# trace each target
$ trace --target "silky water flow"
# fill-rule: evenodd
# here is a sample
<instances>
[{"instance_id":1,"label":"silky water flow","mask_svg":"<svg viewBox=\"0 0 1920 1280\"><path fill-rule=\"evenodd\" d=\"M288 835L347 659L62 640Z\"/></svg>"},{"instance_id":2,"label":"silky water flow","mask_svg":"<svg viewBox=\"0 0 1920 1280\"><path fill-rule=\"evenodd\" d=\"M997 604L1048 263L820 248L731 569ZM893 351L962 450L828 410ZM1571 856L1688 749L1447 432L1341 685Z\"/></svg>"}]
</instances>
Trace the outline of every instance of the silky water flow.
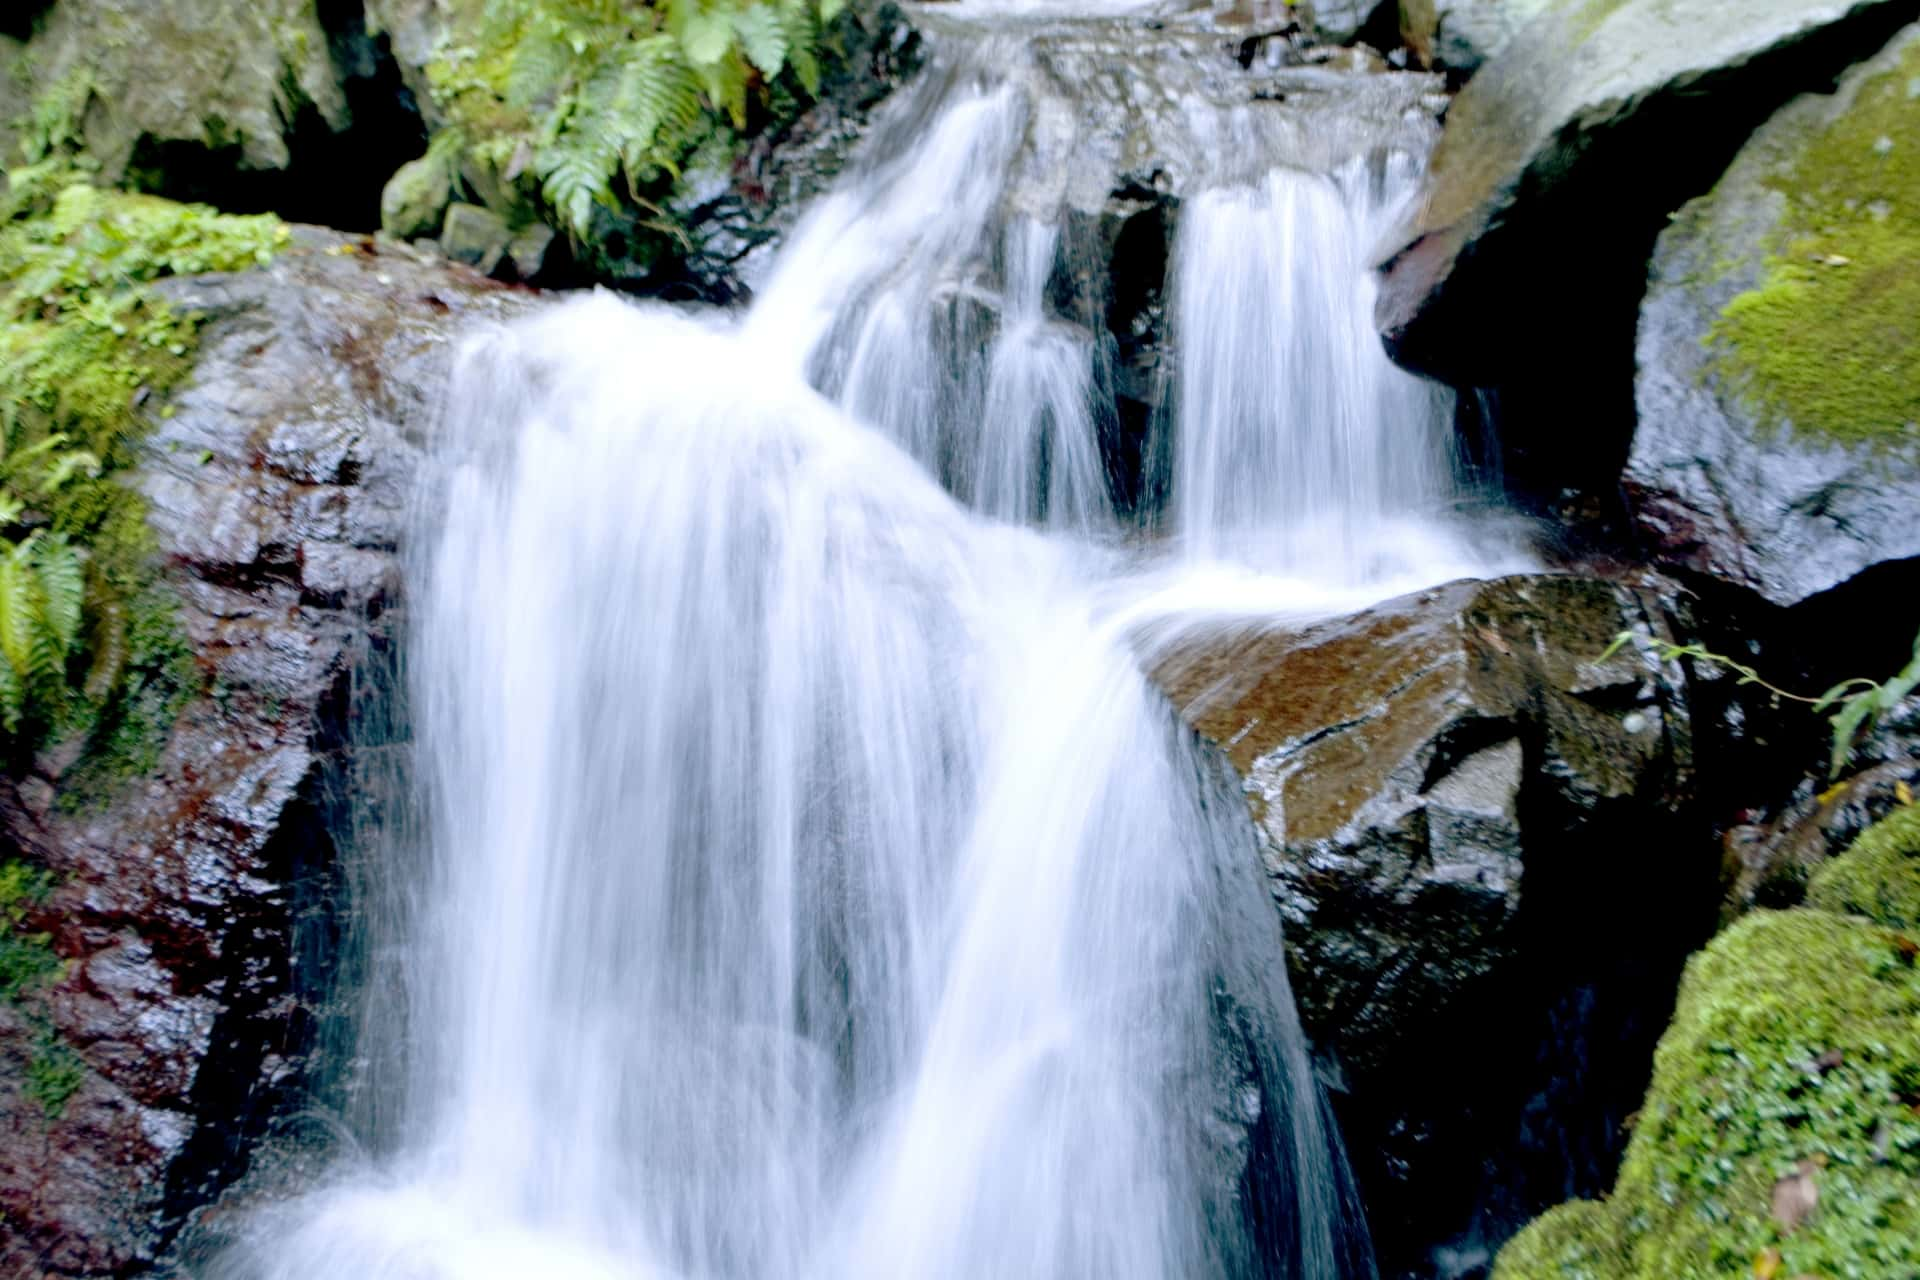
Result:
<instances>
[{"instance_id":1,"label":"silky water flow","mask_svg":"<svg viewBox=\"0 0 1920 1280\"><path fill-rule=\"evenodd\" d=\"M1296 1021L1245 803L1141 674L1141 640L1171 608L1212 608L1207 565L1282 585L1272 607L1309 614L1447 575L1421 517L1448 489L1432 395L1387 364L1367 323L1366 242L1414 177L1414 159L1332 175L1277 173L1190 199L1175 252L1173 329L1182 362L1162 407L1174 436L1162 536L1123 533L1102 462L1099 346L1047 299L1061 234L1046 218L1007 207L1027 109L1013 81L975 72L925 90L800 227L744 318L586 297L470 340L457 364L412 546L408 683L417 833L389 831L367 924L359 1106L327 1174L263 1211L204 1272L250 1280L555 1280L1261 1276L1340 1280L1372 1274L1364 1228Z\"/></svg>"}]
</instances>

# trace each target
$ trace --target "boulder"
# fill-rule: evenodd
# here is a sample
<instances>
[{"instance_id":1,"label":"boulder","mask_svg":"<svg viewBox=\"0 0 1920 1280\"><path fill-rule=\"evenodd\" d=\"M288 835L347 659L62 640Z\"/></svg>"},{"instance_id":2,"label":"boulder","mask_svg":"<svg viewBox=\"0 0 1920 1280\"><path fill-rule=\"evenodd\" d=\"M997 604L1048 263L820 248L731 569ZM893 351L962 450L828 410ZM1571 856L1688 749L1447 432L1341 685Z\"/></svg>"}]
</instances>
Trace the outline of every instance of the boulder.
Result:
<instances>
[{"instance_id":1,"label":"boulder","mask_svg":"<svg viewBox=\"0 0 1920 1280\"><path fill-rule=\"evenodd\" d=\"M445 164L434 156L425 156L402 165L386 183L381 195L381 230L389 235L402 240L434 235L439 230L451 202L452 186Z\"/></svg>"},{"instance_id":2,"label":"boulder","mask_svg":"<svg viewBox=\"0 0 1920 1280\"><path fill-rule=\"evenodd\" d=\"M1835 586L1874 564L1920 556L1920 239L1920 119L1912 100L1920 75L1920 27L1911 27L1876 57L1849 72L1833 93L1798 98L1755 134L1711 193L1686 205L1659 239L1640 316L1636 389L1638 420L1624 477L1636 525L1658 557L1791 605Z\"/></svg>"},{"instance_id":3,"label":"boulder","mask_svg":"<svg viewBox=\"0 0 1920 1280\"><path fill-rule=\"evenodd\" d=\"M1578 1200L1554 1209L1505 1245L1493 1280L1527 1280L1574 1275L1643 1280L1710 1274L1910 1276L1920 1269L1920 1128L1913 1105L1913 1081L1920 1072L1920 976L1912 931L1920 914L1920 812L1909 805L1869 830L1815 877L1806 909L1755 912L1725 930L1688 963L1672 1025L1660 1042L1652 1077L1617 1183L1604 1201Z\"/></svg>"},{"instance_id":4,"label":"boulder","mask_svg":"<svg viewBox=\"0 0 1920 1280\"><path fill-rule=\"evenodd\" d=\"M278 170L290 163L289 138L298 111L311 108L330 128L344 129L350 116L342 78L314 0L189 0L157 6L138 0L58 0L29 44L32 95L58 107L61 127L71 127L110 181L123 175L143 140L237 148L247 167Z\"/></svg>"},{"instance_id":5,"label":"boulder","mask_svg":"<svg viewBox=\"0 0 1920 1280\"><path fill-rule=\"evenodd\" d=\"M1154 661L1155 676L1202 737L1218 745L1241 778L1286 936L1290 975L1303 1023L1329 1078L1375 1222L1384 1271L1428 1264L1420 1252L1444 1242L1497 1238L1580 1182L1604 1180L1644 1073L1644 1054L1663 1019L1680 959L1712 924L1716 895L1713 839L1691 827L1692 726L1680 670L1657 661L1645 642L1600 659L1617 631L1668 636L1671 603L1654 590L1572 577L1525 577L1448 585L1301 630L1189 635ZM1551 1101L1552 1126L1528 1117ZM1619 945L1623 919L1631 919L1632 946Z\"/></svg>"},{"instance_id":6,"label":"boulder","mask_svg":"<svg viewBox=\"0 0 1920 1280\"><path fill-rule=\"evenodd\" d=\"M1550 0L1399 0L1398 15L1400 37L1426 65L1447 70L1455 78L1465 78L1505 48L1526 23L1549 7Z\"/></svg>"},{"instance_id":7,"label":"boulder","mask_svg":"<svg viewBox=\"0 0 1920 1280\"><path fill-rule=\"evenodd\" d=\"M1630 338L1653 242L1672 210L1709 187L1749 133L1795 94L1820 87L1879 48L1917 12L1913 0L1554 0L1457 94L1432 161L1427 193L1389 249L1376 318L1397 360L1459 386L1489 389L1508 480L1517 489L1549 498L1571 488L1611 502L1633 425Z\"/></svg>"},{"instance_id":8,"label":"boulder","mask_svg":"<svg viewBox=\"0 0 1920 1280\"><path fill-rule=\"evenodd\" d=\"M175 304L209 316L193 380L144 443L138 474L200 680L164 735L156 768L81 804L67 804L57 756L0 793L0 851L50 872L51 894L21 910L58 958L43 988L0 1008L0 1274L42 1276L130 1275L152 1264L185 1212L242 1169L250 1140L300 1088L339 924L332 916L338 868L327 809L348 771L346 720L355 665L388 642L397 532L455 325L505 316L534 299L438 261L324 233L303 232L272 266L239 275L182 279L159 286Z\"/></svg>"}]
</instances>

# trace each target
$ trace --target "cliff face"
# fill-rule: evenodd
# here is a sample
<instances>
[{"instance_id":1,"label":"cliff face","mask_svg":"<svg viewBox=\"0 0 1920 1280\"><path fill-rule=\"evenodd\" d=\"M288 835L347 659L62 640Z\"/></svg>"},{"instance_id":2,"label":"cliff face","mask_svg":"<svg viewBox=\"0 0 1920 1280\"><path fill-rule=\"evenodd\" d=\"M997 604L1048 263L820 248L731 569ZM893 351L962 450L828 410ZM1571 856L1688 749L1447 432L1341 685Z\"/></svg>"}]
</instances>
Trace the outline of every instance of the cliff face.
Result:
<instances>
[{"instance_id":1,"label":"cliff face","mask_svg":"<svg viewBox=\"0 0 1920 1280\"><path fill-rule=\"evenodd\" d=\"M186 278L163 286L172 304L208 314L192 382L153 425L138 471L196 671L151 771L79 801L56 753L0 792L8 859L21 869L4 885L16 936L48 951L0 1006L0 1273L12 1275L119 1275L140 1271L162 1251L182 1217L243 1167L250 1142L301 1085L334 938L338 865L328 817L350 779L347 722L354 700L353 673L392 641L396 535L453 331L528 307L535 298L427 258L325 233L303 232L272 266L238 275Z\"/></svg>"}]
</instances>

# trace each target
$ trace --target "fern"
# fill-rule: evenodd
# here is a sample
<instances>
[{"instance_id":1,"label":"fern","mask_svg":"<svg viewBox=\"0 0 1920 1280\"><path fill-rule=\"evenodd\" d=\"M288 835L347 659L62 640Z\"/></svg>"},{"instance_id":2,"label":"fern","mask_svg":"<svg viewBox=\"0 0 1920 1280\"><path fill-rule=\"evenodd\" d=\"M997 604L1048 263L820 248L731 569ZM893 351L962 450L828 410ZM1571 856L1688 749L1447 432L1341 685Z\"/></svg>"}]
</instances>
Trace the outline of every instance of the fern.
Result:
<instances>
[{"instance_id":1,"label":"fern","mask_svg":"<svg viewBox=\"0 0 1920 1280\"><path fill-rule=\"evenodd\" d=\"M575 235L585 238L591 229L593 211L597 202L608 197L610 182L620 163L620 156L603 131L591 129L573 129L561 135L542 156L540 166L543 196Z\"/></svg>"},{"instance_id":2,"label":"fern","mask_svg":"<svg viewBox=\"0 0 1920 1280\"><path fill-rule=\"evenodd\" d=\"M840 0L498 0L486 7L475 48L449 50L436 91L445 99L469 104L450 111L457 154L447 171L458 174L460 156L487 163L510 183L526 171L535 175L541 202L577 241L590 240L598 208L617 209L616 182L624 175L630 199L645 206L640 190L665 175L678 178L681 164L711 130L714 115L743 130L775 81L786 76L808 97L820 91L821 71L817 50L826 24L845 7Z\"/></svg>"},{"instance_id":3,"label":"fern","mask_svg":"<svg viewBox=\"0 0 1920 1280\"><path fill-rule=\"evenodd\" d=\"M56 712L65 699L66 664L78 638L85 587L79 556L64 536L46 537L36 532L20 543L7 544L0 554L0 659L0 719L9 734L18 733L30 705Z\"/></svg>"}]
</instances>

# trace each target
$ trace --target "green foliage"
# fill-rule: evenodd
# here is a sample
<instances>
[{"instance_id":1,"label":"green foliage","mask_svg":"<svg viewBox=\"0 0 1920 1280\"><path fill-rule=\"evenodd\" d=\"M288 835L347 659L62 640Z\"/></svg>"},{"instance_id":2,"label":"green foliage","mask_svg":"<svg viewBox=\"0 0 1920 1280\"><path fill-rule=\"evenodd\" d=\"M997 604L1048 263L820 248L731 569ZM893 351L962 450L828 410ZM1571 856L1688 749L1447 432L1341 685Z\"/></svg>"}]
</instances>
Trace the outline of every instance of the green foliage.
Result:
<instances>
[{"instance_id":1,"label":"green foliage","mask_svg":"<svg viewBox=\"0 0 1920 1280\"><path fill-rule=\"evenodd\" d=\"M843 9L845 0L507 0L485 6L484 14L429 71L437 102L454 124L434 141L443 154L457 153L510 186L525 175L536 181L538 204L579 241L591 239L598 209L617 210L624 200L651 210L646 194L679 177L684 162L719 128L746 129L755 110L769 101L777 82L787 78L809 97L819 91L822 29ZM444 168L450 191L461 181L459 164Z\"/></svg>"},{"instance_id":2,"label":"green foliage","mask_svg":"<svg viewBox=\"0 0 1920 1280\"><path fill-rule=\"evenodd\" d=\"M1871 730L1881 716L1894 710L1920 685L1920 635L1916 636L1912 660L1898 673L1881 681L1859 676L1843 681L1818 696L1799 695L1766 681L1754 668L1696 643L1683 645L1657 639L1651 643L1663 662L1686 658L1720 665L1737 674L1739 684L1760 686L1776 698L1806 704L1816 712L1833 709L1829 778L1837 778L1846 765L1860 739ZM1620 631L1599 658L1602 662L1637 639L1634 631Z\"/></svg>"},{"instance_id":3,"label":"green foliage","mask_svg":"<svg viewBox=\"0 0 1920 1280\"><path fill-rule=\"evenodd\" d=\"M1751 914L1721 934L1689 962L1673 1020L1656 1053L1653 1078L1613 1193L1606 1202L1564 1205L1538 1220L1502 1249L1494 1280L1684 1280L1745 1276L1870 1280L1920 1275L1920 977L1914 938L1904 933L1920 897L1920 811L1908 806L1873 828L1815 878L1810 908ZM1831 906L1870 917L1864 920L1818 909Z\"/></svg>"},{"instance_id":4,"label":"green foliage","mask_svg":"<svg viewBox=\"0 0 1920 1280\"><path fill-rule=\"evenodd\" d=\"M1920 806L1908 803L1861 834L1844 854L1825 863L1815 872L1808 886L1807 905L1839 913L1862 915L1903 931L1920 932Z\"/></svg>"},{"instance_id":5,"label":"green foliage","mask_svg":"<svg viewBox=\"0 0 1920 1280\"><path fill-rule=\"evenodd\" d=\"M1910 449L1920 442L1920 337L1912 318L1920 314L1920 114L1914 110L1912 85L1920 81L1920 43L1913 43L1895 66L1864 84L1848 109L1827 129L1804 141L1799 159L1772 182L1785 202L1784 238L1757 286L1731 299L1708 337L1723 376L1770 419L1854 445Z\"/></svg>"},{"instance_id":6,"label":"green foliage","mask_svg":"<svg viewBox=\"0 0 1920 1280\"><path fill-rule=\"evenodd\" d=\"M126 700L148 698L147 681L177 667L131 663L128 630L136 602L149 599L152 548L141 499L118 475L133 463L143 403L158 403L187 372L201 317L178 314L145 286L161 276L243 268L268 260L287 240L286 228L270 217L233 217L149 197L101 191L79 180L82 170L56 149L11 174L10 200L0 219L0 726L11 752L30 749L51 733L128 723Z\"/></svg>"},{"instance_id":7,"label":"green foliage","mask_svg":"<svg viewBox=\"0 0 1920 1280\"><path fill-rule=\"evenodd\" d=\"M26 920L31 909L44 901L50 889L50 882L45 873L20 862L11 860L0 864L0 999L11 1001L57 975L61 964L51 949L49 935L26 931Z\"/></svg>"},{"instance_id":8,"label":"green foliage","mask_svg":"<svg viewBox=\"0 0 1920 1280\"><path fill-rule=\"evenodd\" d=\"M38 1103L49 1120L62 1116L68 1102L84 1082L85 1068L82 1060L51 1026L42 1026L27 1064L25 1092L27 1097Z\"/></svg>"},{"instance_id":9,"label":"green foliage","mask_svg":"<svg viewBox=\"0 0 1920 1280\"><path fill-rule=\"evenodd\" d=\"M1624 1274L1616 1243L1618 1229L1609 1206L1599 1202L1572 1201L1548 1211L1530 1224L1501 1250L1491 1280L1618 1280Z\"/></svg>"}]
</instances>

